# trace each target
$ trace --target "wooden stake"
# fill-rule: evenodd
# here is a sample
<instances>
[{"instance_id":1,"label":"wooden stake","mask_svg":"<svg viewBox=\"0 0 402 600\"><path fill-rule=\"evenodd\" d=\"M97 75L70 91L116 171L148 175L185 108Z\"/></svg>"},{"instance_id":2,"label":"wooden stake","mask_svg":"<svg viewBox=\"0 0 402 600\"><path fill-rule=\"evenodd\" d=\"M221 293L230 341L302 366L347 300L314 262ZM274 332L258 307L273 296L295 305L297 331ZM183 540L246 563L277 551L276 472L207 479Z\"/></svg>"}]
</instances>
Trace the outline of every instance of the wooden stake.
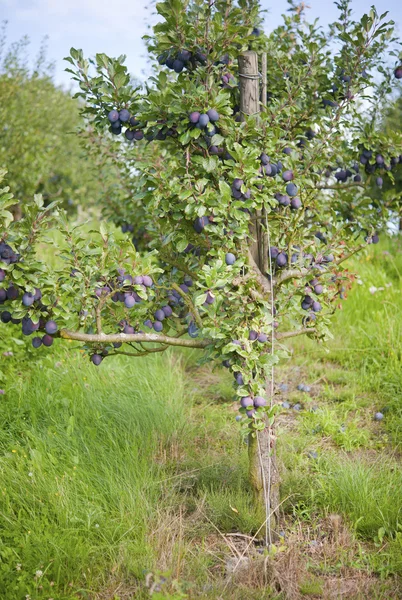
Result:
<instances>
[{"instance_id":1,"label":"wooden stake","mask_svg":"<svg viewBox=\"0 0 402 600\"><path fill-rule=\"evenodd\" d=\"M279 497L279 472L277 466L274 441L267 421L265 429L257 434L251 429L249 436L249 472L250 480L256 504L264 507L267 517L272 513L267 526L266 541L267 545L278 538L276 533L277 513L280 502ZM247 116L253 116L259 120L260 104L260 98L262 104L266 104L266 54L262 62L262 77L263 83L260 97L260 75L258 71L258 55L252 51L248 51L239 55L240 101L241 119L245 120ZM268 250L267 236L261 225L261 211L257 211L250 227L250 236L252 240L249 250L253 260L263 276L267 276L268 262L267 256ZM264 83L264 67L265 69L265 86ZM269 386L267 381L267 391Z\"/></svg>"},{"instance_id":2,"label":"wooden stake","mask_svg":"<svg viewBox=\"0 0 402 600\"><path fill-rule=\"evenodd\" d=\"M261 103L263 107L265 107L267 103L267 55L268 54L264 53L262 54L261 63L262 87L261 88Z\"/></svg>"}]
</instances>

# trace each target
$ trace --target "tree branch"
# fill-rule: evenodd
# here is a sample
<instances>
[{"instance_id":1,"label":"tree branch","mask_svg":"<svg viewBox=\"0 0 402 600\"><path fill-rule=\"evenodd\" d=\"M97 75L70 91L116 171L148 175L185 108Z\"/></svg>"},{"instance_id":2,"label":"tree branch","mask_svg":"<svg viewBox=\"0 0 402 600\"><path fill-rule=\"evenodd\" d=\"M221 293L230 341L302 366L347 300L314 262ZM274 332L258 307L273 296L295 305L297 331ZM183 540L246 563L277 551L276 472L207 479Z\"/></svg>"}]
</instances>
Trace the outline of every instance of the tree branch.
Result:
<instances>
[{"instance_id":1,"label":"tree branch","mask_svg":"<svg viewBox=\"0 0 402 600\"><path fill-rule=\"evenodd\" d=\"M116 343L141 342L167 344L171 346L175 346L195 348L204 348L211 344L213 340L205 339L198 340L194 339L184 339L151 333L146 333L126 334L122 333L116 334L89 334L62 329L59 334L61 338L91 343Z\"/></svg>"},{"instance_id":2,"label":"tree branch","mask_svg":"<svg viewBox=\"0 0 402 600\"><path fill-rule=\"evenodd\" d=\"M290 279L294 279L301 278L308 275L319 274L324 274L329 272L328 268L324 270L317 266L313 266L309 268L293 269L285 271L281 274L281 276L274 280L274 287L278 286ZM329 264L333 264L338 265L347 260L354 255L366 247L368 243L363 243L355 249L339 259Z\"/></svg>"},{"instance_id":3,"label":"tree branch","mask_svg":"<svg viewBox=\"0 0 402 600\"><path fill-rule=\"evenodd\" d=\"M360 251L366 247L369 244L365 243L359 246L354 250L350 252L343 257L339 259L336 261L336 265L338 265L347 260L352 256Z\"/></svg>"},{"instance_id":4,"label":"tree branch","mask_svg":"<svg viewBox=\"0 0 402 600\"><path fill-rule=\"evenodd\" d=\"M331 184L327 185L325 184L321 185L319 184L315 186L307 187L307 189L320 189L318 190L333 189L340 190L348 188L358 187L365 188L365 184L358 182L351 182L347 184Z\"/></svg>"},{"instance_id":5,"label":"tree branch","mask_svg":"<svg viewBox=\"0 0 402 600\"><path fill-rule=\"evenodd\" d=\"M316 329L313 327L309 328L304 328L299 330L288 332L279 333L279 332L275 334L275 339L279 340L286 339L306 334L315 333Z\"/></svg>"},{"instance_id":6,"label":"tree branch","mask_svg":"<svg viewBox=\"0 0 402 600\"><path fill-rule=\"evenodd\" d=\"M299 269L294 269L288 270L283 272L280 277L277 278L274 282L275 287L280 285L286 281L290 279L302 278L310 273L312 273L316 270L322 271L318 269L314 268L309 269L307 268L303 268Z\"/></svg>"},{"instance_id":7,"label":"tree branch","mask_svg":"<svg viewBox=\"0 0 402 600\"><path fill-rule=\"evenodd\" d=\"M183 299L190 311L192 313L197 325L201 330L203 325L201 317L198 311L194 305L190 297L175 283L173 283L171 287L178 292Z\"/></svg>"}]
</instances>

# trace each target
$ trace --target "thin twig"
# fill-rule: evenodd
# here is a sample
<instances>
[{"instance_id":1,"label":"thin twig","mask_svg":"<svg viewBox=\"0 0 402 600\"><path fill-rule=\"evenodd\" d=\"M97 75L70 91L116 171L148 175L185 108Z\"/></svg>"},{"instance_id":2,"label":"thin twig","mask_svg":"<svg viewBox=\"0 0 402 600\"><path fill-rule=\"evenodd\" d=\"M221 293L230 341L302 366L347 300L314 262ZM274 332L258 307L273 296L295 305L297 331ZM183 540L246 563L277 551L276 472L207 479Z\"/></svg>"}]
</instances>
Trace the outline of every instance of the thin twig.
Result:
<instances>
[{"instance_id":1,"label":"thin twig","mask_svg":"<svg viewBox=\"0 0 402 600\"><path fill-rule=\"evenodd\" d=\"M187 294L175 283L173 283L171 287L178 292L183 299L184 301L187 305L191 313L192 313L197 325L201 330L203 326L201 317L197 309L194 305L191 299L188 294Z\"/></svg>"}]
</instances>

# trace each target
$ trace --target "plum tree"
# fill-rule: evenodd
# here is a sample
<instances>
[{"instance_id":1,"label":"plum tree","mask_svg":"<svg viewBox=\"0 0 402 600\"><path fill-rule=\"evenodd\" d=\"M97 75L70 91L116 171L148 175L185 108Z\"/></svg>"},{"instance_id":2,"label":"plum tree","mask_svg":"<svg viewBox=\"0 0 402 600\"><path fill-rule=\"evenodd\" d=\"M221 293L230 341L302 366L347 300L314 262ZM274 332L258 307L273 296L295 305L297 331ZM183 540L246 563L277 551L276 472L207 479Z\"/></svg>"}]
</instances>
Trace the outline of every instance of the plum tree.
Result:
<instances>
[{"instance_id":1,"label":"plum tree","mask_svg":"<svg viewBox=\"0 0 402 600\"><path fill-rule=\"evenodd\" d=\"M166 0L156 5L161 18L147 44L156 69L145 90L134 88L122 60L99 54L89 62L80 50L72 49L68 61L81 89L77 95L87 103L82 112L101 139L121 146L116 160L136 191L125 199L125 232L102 220L99 231L83 242L84 230L70 226L62 211L46 207L38 196L21 222L12 222L7 213L10 198L5 190L0 208L0 237L5 303L11 322L20 321L24 331L45 330L41 346L51 346L55 337L81 342L95 366L121 353L139 357L175 346L204 349L207 359L218 361L234 373L235 395L240 402L242 432L249 435L250 477L257 501L263 502L274 519L278 504L279 475L275 461L274 419L280 405L275 398L275 365L286 352L285 340L301 334L322 341L328 336L331 316L351 278L343 262L372 243L387 223L388 213L379 214L366 191L372 176L389 179L402 151L401 135L373 130L362 109L375 97L378 86L391 90L398 82L386 65L388 46L393 44L392 27L373 10L354 22L347 0L339 0L340 18L326 35L317 24L307 24L302 8L293 6L280 27L269 35L252 33L261 21L259 1ZM64 264L55 274L50 266L39 262L34 249L43 232L56 223L65 245L58 249ZM149 236L140 253L132 243L129 223L136 222L136 207L141 205L141 219ZM43 296L28 307L17 299L38 289ZM121 216L116 214L113 221L121 228ZM270 70L262 69L269 53ZM125 132L119 142L111 136ZM334 54L333 37L340 43Z\"/></svg>"}]
</instances>

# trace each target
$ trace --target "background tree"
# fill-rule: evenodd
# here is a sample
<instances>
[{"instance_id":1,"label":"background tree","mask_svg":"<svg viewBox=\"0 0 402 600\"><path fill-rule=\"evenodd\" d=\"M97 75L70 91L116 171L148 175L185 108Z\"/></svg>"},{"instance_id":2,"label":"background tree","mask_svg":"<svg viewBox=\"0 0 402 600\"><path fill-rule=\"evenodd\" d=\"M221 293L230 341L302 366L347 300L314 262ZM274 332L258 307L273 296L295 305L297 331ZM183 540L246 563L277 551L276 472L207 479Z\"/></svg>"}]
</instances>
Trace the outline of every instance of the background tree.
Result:
<instances>
[{"instance_id":1,"label":"background tree","mask_svg":"<svg viewBox=\"0 0 402 600\"><path fill-rule=\"evenodd\" d=\"M373 182L373 189L372 194L373 198L378 205L384 204L386 209L390 211L390 215L396 226L398 226L400 231L402 230L402 169L400 163L393 165L392 174L392 178L385 178L378 182ZM381 102L378 103L378 109L373 116L374 122L378 123L379 130L384 132L386 136L391 135L395 132L401 133L402 111L402 96L400 95L390 104L386 103L385 108L381 108Z\"/></svg>"},{"instance_id":2,"label":"background tree","mask_svg":"<svg viewBox=\"0 0 402 600\"><path fill-rule=\"evenodd\" d=\"M267 37L260 30L260 6L253 0L204 2L200 0L166 0L157 7L162 18L147 46L163 68L157 68L144 91L133 87L121 56L114 60L101 53L89 61L75 48L68 59L87 105L84 111L93 126L105 136L125 135L114 152L125 178L135 181L136 193L126 199L125 215L142 207L149 239L146 250L140 254L129 240L106 223L86 238L80 228L71 227L61 212L55 216L64 240L58 247L63 266L52 270L35 257L35 246L49 220L50 210L38 196L25 221L13 225L5 207L2 216L3 303L2 322L21 323L24 335L34 334L33 347L52 346L54 336L83 342L95 365L121 352L134 356L163 351L170 345L205 349L205 359L220 360L233 372L244 432L250 435L252 478L258 500L266 503L268 517L277 507L277 482L273 482L275 437L272 428L277 407L274 397L274 366L286 352L282 341L302 333L320 341L329 335L330 318L352 276L344 268L345 259L377 240L390 215L385 210L379 211L366 190L374 173L390 176L386 166L399 161L401 135L381 133L364 118L361 101L370 104L377 93L367 95L368 88L381 86L382 94L391 92L391 78L386 68L388 44L392 43L392 24L372 11L357 22L352 19L348 1L339 2L340 16L327 35L315 24L307 24L301 8L294 6L282 25ZM264 61L256 61L266 53L268 60L265 83ZM149 142L144 152L132 150ZM263 95L259 103L261 71ZM165 67L179 76L168 76Z\"/></svg>"},{"instance_id":3,"label":"background tree","mask_svg":"<svg viewBox=\"0 0 402 600\"><path fill-rule=\"evenodd\" d=\"M87 153L75 132L83 123L80 114L80 103L73 99L70 93L56 86L53 80L53 69L46 56L46 48L43 44L36 60L32 66L28 57L30 48L29 38L25 37L7 48L5 27L4 25L0 41L0 168L7 168L10 187L19 203L23 204L36 193L42 193L45 203L59 198L65 207L76 210L80 206L92 206L101 200L106 206L112 197L121 195L121 185L118 171L114 169L109 155L99 150L96 155ZM85 130L85 135L90 136L90 130Z\"/></svg>"}]
</instances>

